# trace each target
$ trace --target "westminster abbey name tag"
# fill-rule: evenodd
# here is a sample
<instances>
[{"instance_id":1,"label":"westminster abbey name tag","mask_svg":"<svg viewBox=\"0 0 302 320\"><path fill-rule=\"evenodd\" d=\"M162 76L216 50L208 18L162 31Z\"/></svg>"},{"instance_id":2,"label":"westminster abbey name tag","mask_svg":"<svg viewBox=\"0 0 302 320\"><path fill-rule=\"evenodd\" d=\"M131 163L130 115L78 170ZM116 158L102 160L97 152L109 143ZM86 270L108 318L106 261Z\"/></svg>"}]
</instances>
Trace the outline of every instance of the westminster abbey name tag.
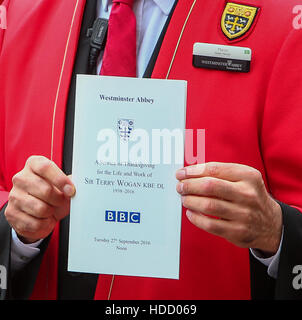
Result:
<instances>
[{"instance_id":1,"label":"westminster abbey name tag","mask_svg":"<svg viewBox=\"0 0 302 320\"><path fill-rule=\"evenodd\" d=\"M175 189L176 184L175 171L183 166L186 95L186 81L144 79L79 75L77 80L73 166L72 178L76 188L76 195L71 203L68 271L78 272L178 279L179 274L181 215L181 200Z\"/></svg>"},{"instance_id":2,"label":"westminster abbey name tag","mask_svg":"<svg viewBox=\"0 0 302 320\"><path fill-rule=\"evenodd\" d=\"M203 68L219 70L225 71L244 72L250 72L250 67L252 52L250 48L223 45L219 45L204 43L195 43L193 49L193 65L197 68Z\"/></svg>"}]
</instances>

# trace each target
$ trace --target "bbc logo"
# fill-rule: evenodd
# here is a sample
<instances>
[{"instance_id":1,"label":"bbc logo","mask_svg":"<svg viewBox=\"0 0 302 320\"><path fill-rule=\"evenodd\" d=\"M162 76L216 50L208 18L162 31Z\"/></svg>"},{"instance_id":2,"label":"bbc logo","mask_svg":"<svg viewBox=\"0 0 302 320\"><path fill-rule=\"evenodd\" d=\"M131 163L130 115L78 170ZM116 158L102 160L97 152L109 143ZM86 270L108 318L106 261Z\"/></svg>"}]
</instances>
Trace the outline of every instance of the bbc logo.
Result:
<instances>
[{"instance_id":1,"label":"bbc logo","mask_svg":"<svg viewBox=\"0 0 302 320\"><path fill-rule=\"evenodd\" d=\"M138 212L134 212L118 211L106 210L105 215L105 221L110 222L129 223L140 223L140 213Z\"/></svg>"}]
</instances>

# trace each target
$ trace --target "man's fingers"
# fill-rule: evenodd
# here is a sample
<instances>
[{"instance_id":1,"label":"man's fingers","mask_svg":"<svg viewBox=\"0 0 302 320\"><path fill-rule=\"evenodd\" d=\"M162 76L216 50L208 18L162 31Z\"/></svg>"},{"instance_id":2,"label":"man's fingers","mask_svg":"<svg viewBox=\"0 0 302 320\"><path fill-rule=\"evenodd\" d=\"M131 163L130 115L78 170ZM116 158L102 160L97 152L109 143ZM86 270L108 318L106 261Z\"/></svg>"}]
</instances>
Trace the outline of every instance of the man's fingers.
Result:
<instances>
[{"instance_id":1,"label":"man's fingers","mask_svg":"<svg viewBox=\"0 0 302 320\"><path fill-rule=\"evenodd\" d=\"M68 215L69 215L70 211L70 201L65 201L65 202L60 209L61 210L55 210L54 215L55 219L58 221L62 220L64 218Z\"/></svg>"},{"instance_id":2,"label":"man's fingers","mask_svg":"<svg viewBox=\"0 0 302 320\"><path fill-rule=\"evenodd\" d=\"M32 196L28 194L25 194L22 199L22 202L20 201L16 203L16 208L18 208L23 212L28 214L36 218L41 219L49 218L53 216L54 214L55 208L51 206L45 202Z\"/></svg>"},{"instance_id":3,"label":"man's fingers","mask_svg":"<svg viewBox=\"0 0 302 320\"><path fill-rule=\"evenodd\" d=\"M28 194L52 206L58 207L63 203L61 202L66 200L64 194L54 187L48 182L39 176L35 174L31 174L23 175L19 173L14 176L13 181L14 184L17 188L22 190Z\"/></svg>"},{"instance_id":4,"label":"man's fingers","mask_svg":"<svg viewBox=\"0 0 302 320\"><path fill-rule=\"evenodd\" d=\"M15 175L12 180L13 187L9 195L8 204L5 213L7 220L20 236L30 243L38 239L44 238L50 234L57 222L69 214L70 208L70 199L75 193L75 188L70 178L63 173L55 163L44 157L38 156L32 156L27 161L24 169Z\"/></svg>"},{"instance_id":5,"label":"man's fingers","mask_svg":"<svg viewBox=\"0 0 302 320\"><path fill-rule=\"evenodd\" d=\"M74 196L75 192L75 188L72 182L62 171L55 163L44 157L40 156L32 156L26 161L29 167L35 174L48 181L52 185L54 186L66 196L70 197Z\"/></svg>"},{"instance_id":6,"label":"man's fingers","mask_svg":"<svg viewBox=\"0 0 302 320\"><path fill-rule=\"evenodd\" d=\"M228 221L218 219L214 219L200 213L195 212L191 210L186 210L186 214L191 223L203 230L212 234L226 238L227 234L231 231L230 230L231 223Z\"/></svg>"},{"instance_id":7,"label":"man's fingers","mask_svg":"<svg viewBox=\"0 0 302 320\"><path fill-rule=\"evenodd\" d=\"M258 179L262 176L259 171L251 167L245 165L230 163L210 162L208 163L200 164L187 167L181 169L176 172L176 178L179 180L184 180L189 178L206 177L213 177L234 182L249 179L247 180Z\"/></svg>"},{"instance_id":8,"label":"man's fingers","mask_svg":"<svg viewBox=\"0 0 302 320\"><path fill-rule=\"evenodd\" d=\"M10 225L14 228L18 235L20 235L23 237L31 239L31 238L37 240L46 237L51 231L54 227L57 221L52 216L44 219L40 219L19 210L9 205L8 206L5 212L6 218Z\"/></svg>"},{"instance_id":9,"label":"man's fingers","mask_svg":"<svg viewBox=\"0 0 302 320\"><path fill-rule=\"evenodd\" d=\"M234 244L242 248L247 248L251 247L252 242L254 238L251 233L248 227L240 222L217 219L209 217L201 213L195 212L191 210L187 210L186 214L190 222L199 228L205 231L214 235L222 237Z\"/></svg>"},{"instance_id":10,"label":"man's fingers","mask_svg":"<svg viewBox=\"0 0 302 320\"><path fill-rule=\"evenodd\" d=\"M238 187L235 183L223 180L217 178L207 177L203 177L201 178L189 179L181 181L178 183L176 188L178 192L182 195L198 195L208 197L214 197L224 199L230 201L235 201L238 197Z\"/></svg>"},{"instance_id":11,"label":"man's fingers","mask_svg":"<svg viewBox=\"0 0 302 320\"><path fill-rule=\"evenodd\" d=\"M196 212L200 212L204 214L213 216L221 218L227 220L240 220L240 208L236 204L226 201L213 198L204 197L196 196L183 196L182 199L183 206L191 211Z\"/></svg>"}]
</instances>

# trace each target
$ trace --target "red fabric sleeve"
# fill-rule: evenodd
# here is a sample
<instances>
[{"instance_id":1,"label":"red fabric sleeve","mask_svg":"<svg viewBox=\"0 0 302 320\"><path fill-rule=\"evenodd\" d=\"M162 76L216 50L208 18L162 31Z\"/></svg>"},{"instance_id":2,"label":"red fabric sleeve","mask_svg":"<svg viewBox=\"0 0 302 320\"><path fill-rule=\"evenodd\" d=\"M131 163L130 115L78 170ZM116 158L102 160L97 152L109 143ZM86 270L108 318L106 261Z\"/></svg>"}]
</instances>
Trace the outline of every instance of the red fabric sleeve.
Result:
<instances>
[{"instance_id":1,"label":"red fabric sleeve","mask_svg":"<svg viewBox=\"0 0 302 320\"><path fill-rule=\"evenodd\" d=\"M293 29L284 43L280 51L271 75L263 117L263 123L261 137L261 142L262 154L265 164L269 189L273 197L302 211L302 65L301 61L302 43L302 31Z\"/></svg>"},{"instance_id":2,"label":"red fabric sleeve","mask_svg":"<svg viewBox=\"0 0 302 320\"><path fill-rule=\"evenodd\" d=\"M0 210L4 205L7 201L8 197L8 192L5 187L4 173L4 157L3 159L4 151L4 120L5 114L2 113L0 117ZM2 44L4 39L5 29L0 28L0 56L1 54ZM8 9L9 0L0 0L0 5L5 6L6 8L6 13ZM0 104L4 103L3 99L0 98ZM0 81L3 81L2 77L4 76L0 73L1 79L0 77ZM5 108L1 108L2 111ZM7 23L8 25L8 20Z\"/></svg>"}]
</instances>

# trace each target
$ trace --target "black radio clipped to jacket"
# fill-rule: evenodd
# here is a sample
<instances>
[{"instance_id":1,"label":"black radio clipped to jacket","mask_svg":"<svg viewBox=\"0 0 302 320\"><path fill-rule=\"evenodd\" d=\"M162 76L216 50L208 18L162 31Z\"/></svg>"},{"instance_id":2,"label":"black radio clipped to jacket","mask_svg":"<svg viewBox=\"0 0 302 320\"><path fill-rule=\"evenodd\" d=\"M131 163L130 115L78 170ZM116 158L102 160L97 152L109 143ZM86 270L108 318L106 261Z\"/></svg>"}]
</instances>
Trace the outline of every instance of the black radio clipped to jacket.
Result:
<instances>
[{"instance_id":1,"label":"black radio clipped to jacket","mask_svg":"<svg viewBox=\"0 0 302 320\"><path fill-rule=\"evenodd\" d=\"M90 37L90 44L89 65L89 69L92 73L96 66L98 57L101 51L105 49L106 42L107 38L108 25L108 21L107 19L97 18L94 23L93 28L88 29L87 34L88 37Z\"/></svg>"}]
</instances>

